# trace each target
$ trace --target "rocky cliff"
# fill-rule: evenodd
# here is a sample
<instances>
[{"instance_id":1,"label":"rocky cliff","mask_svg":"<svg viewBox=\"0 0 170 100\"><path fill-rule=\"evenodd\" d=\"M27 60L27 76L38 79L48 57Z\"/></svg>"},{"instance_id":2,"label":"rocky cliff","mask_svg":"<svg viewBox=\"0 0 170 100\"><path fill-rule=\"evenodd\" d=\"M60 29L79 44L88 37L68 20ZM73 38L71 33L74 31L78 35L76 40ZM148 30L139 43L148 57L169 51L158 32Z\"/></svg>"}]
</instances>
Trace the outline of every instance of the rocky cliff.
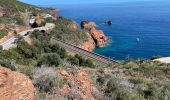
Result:
<instances>
[{"instance_id":1,"label":"rocky cliff","mask_svg":"<svg viewBox=\"0 0 170 100\"><path fill-rule=\"evenodd\" d=\"M108 43L108 39L103 32L103 31L96 29L96 24L93 22L86 21L82 21L81 24L82 29L84 29L88 30L95 43L97 47L103 47Z\"/></svg>"},{"instance_id":2,"label":"rocky cliff","mask_svg":"<svg viewBox=\"0 0 170 100\"><path fill-rule=\"evenodd\" d=\"M24 75L20 73L14 72L9 69L1 67L0 68L0 100L34 100L34 92L35 90L33 85L30 79Z\"/></svg>"},{"instance_id":3,"label":"rocky cliff","mask_svg":"<svg viewBox=\"0 0 170 100\"><path fill-rule=\"evenodd\" d=\"M87 32L86 33L88 37L88 41L84 43L82 43L84 44L79 47L81 48L88 51L93 51L93 49L94 49L96 44L95 43L95 42L91 36L91 34Z\"/></svg>"}]
</instances>

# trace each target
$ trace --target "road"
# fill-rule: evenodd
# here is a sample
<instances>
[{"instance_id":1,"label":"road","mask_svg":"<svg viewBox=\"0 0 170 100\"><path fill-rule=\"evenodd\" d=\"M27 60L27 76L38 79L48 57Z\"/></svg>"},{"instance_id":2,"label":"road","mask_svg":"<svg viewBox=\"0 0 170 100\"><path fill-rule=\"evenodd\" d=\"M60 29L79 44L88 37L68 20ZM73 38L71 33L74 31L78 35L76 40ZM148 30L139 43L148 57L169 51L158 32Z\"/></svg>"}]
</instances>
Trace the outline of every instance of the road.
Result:
<instances>
[{"instance_id":1,"label":"road","mask_svg":"<svg viewBox=\"0 0 170 100\"><path fill-rule=\"evenodd\" d=\"M24 35L28 33L26 32L33 32L35 30L48 30L54 28L55 24L51 23L45 23L47 24L43 27L40 27L28 30L23 31L18 33L20 35L26 37ZM2 45L3 49L3 50L7 50L15 45L14 43L17 38L14 36L12 37L1 44L0 45Z\"/></svg>"},{"instance_id":2,"label":"road","mask_svg":"<svg viewBox=\"0 0 170 100\"><path fill-rule=\"evenodd\" d=\"M66 42L54 39L52 40L54 44L55 43L56 43L61 47L73 53L81 55L83 57L88 58L94 61L95 62L97 62L94 64L101 65L110 65L108 66L113 65L115 65L117 62L118 64L118 62L110 58L97 54L96 53L87 51L76 46Z\"/></svg>"}]
</instances>

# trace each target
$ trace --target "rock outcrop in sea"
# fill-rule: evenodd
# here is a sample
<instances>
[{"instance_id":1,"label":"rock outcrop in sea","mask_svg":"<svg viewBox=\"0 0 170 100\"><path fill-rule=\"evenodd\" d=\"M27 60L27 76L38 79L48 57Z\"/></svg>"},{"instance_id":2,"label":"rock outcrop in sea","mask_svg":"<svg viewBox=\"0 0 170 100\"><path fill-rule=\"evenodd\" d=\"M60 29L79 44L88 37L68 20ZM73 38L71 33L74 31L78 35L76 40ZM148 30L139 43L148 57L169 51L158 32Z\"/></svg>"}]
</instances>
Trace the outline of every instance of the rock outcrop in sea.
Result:
<instances>
[{"instance_id":1,"label":"rock outcrop in sea","mask_svg":"<svg viewBox=\"0 0 170 100\"><path fill-rule=\"evenodd\" d=\"M101 30L96 29L96 25L97 26L94 22L84 21L82 21L81 23L81 27L82 29L86 29L90 32L89 33L92 37L92 38L94 41L97 47L103 47L108 43L108 39L105 35L103 31Z\"/></svg>"}]
</instances>

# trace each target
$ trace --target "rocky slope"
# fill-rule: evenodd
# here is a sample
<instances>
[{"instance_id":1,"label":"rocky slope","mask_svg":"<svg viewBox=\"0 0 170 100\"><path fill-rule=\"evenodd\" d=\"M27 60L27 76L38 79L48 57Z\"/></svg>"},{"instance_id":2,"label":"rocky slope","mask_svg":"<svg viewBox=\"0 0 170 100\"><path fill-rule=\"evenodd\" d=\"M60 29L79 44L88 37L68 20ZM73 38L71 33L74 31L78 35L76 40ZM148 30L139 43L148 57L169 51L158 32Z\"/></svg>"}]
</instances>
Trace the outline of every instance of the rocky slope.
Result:
<instances>
[{"instance_id":1,"label":"rocky slope","mask_svg":"<svg viewBox=\"0 0 170 100\"><path fill-rule=\"evenodd\" d=\"M14 72L9 69L1 67L0 68L0 100L34 100L34 92L35 90L33 85L30 79L26 76L20 73Z\"/></svg>"},{"instance_id":2,"label":"rocky slope","mask_svg":"<svg viewBox=\"0 0 170 100\"><path fill-rule=\"evenodd\" d=\"M97 47L103 47L108 43L108 39L103 32L104 31L98 30L96 28L96 24L93 22L86 21L82 21L81 23L81 27L84 29L90 30L89 31L89 32L91 35Z\"/></svg>"},{"instance_id":3,"label":"rocky slope","mask_svg":"<svg viewBox=\"0 0 170 100\"><path fill-rule=\"evenodd\" d=\"M66 77L67 81L67 84L64 84L62 88L61 89L61 94L66 95L67 95L67 99L70 100L104 100L104 96L102 94L96 87L93 83L93 82L89 76L88 74L88 70L87 70L83 68L77 68L73 70L75 71L73 72L72 73L73 69L72 71L70 70L61 70L60 72L62 76ZM96 97L94 94L94 93L97 94L101 94L100 96ZM59 100L58 96L56 96L55 99Z\"/></svg>"}]
</instances>

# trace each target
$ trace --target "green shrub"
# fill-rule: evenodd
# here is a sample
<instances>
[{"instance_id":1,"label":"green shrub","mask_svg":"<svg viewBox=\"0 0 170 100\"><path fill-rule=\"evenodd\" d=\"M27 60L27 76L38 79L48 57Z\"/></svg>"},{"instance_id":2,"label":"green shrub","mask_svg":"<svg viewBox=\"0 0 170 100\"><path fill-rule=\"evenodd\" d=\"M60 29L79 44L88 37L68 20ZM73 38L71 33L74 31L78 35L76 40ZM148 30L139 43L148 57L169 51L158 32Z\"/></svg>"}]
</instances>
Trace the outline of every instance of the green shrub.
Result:
<instances>
[{"instance_id":1,"label":"green shrub","mask_svg":"<svg viewBox=\"0 0 170 100\"><path fill-rule=\"evenodd\" d=\"M95 66L91 60L89 59L85 59L77 54L73 57L74 56L69 56L67 60L73 64L80 66L84 66L92 68L96 67Z\"/></svg>"},{"instance_id":2,"label":"green shrub","mask_svg":"<svg viewBox=\"0 0 170 100\"><path fill-rule=\"evenodd\" d=\"M55 53L47 53L49 54L44 54L41 58L38 64L40 66L41 65L43 65L54 66L52 65L56 66L60 65L62 62L62 61L59 55Z\"/></svg>"},{"instance_id":3,"label":"green shrub","mask_svg":"<svg viewBox=\"0 0 170 100\"><path fill-rule=\"evenodd\" d=\"M91 67L89 68L94 68L95 66L92 61L93 60L87 59L86 62L86 66Z\"/></svg>"},{"instance_id":4,"label":"green shrub","mask_svg":"<svg viewBox=\"0 0 170 100\"><path fill-rule=\"evenodd\" d=\"M33 81L35 85L39 91L39 92L46 93L51 93L49 94L53 93L53 89L56 88L60 88L64 85L63 84L67 82L66 78L62 77L53 67L48 67L42 66L44 67L38 68L36 69L33 74Z\"/></svg>"},{"instance_id":5,"label":"green shrub","mask_svg":"<svg viewBox=\"0 0 170 100\"><path fill-rule=\"evenodd\" d=\"M53 89L55 89L53 88L57 86L57 81L55 77L43 76L41 77L37 80L36 87L38 87L40 91L47 92L45 93L52 92Z\"/></svg>"},{"instance_id":6,"label":"green shrub","mask_svg":"<svg viewBox=\"0 0 170 100\"><path fill-rule=\"evenodd\" d=\"M0 45L0 53L3 49L3 46Z\"/></svg>"},{"instance_id":7,"label":"green shrub","mask_svg":"<svg viewBox=\"0 0 170 100\"><path fill-rule=\"evenodd\" d=\"M116 79L111 79L107 84L107 91L106 89L107 93L109 93L110 96L112 100L130 100L130 94L126 91L118 84Z\"/></svg>"},{"instance_id":8,"label":"green shrub","mask_svg":"<svg viewBox=\"0 0 170 100\"><path fill-rule=\"evenodd\" d=\"M31 79L33 76L33 74L36 69L34 66L19 66L21 67L17 68L18 71L30 77Z\"/></svg>"},{"instance_id":9,"label":"green shrub","mask_svg":"<svg viewBox=\"0 0 170 100\"><path fill-rule=\"evenodd\" d=\"M104 85L105 81L106 81L105 77L99 75L97 79L96 80L97 83L99 83L99 85Z\"/></svg>"},{"instance_id":10,"label":"green shrub","mask_svg":"<svg viewBox=\"0 0 170 100\"><path fill-rule=\"evenodd\" d=\"M12 69L10 70L15 71L16 69L16 68L12 63L10 60L0 60L0 65L7 68Z\"/></svg>"},{"instance_id":11,"label":"green shrub","mask_svg":"<svg viewBox=\"0 0 170 100\"><path fill-rule=\"evenodd\" d=\"M7 35L8 31L7 29L3 29L1 30L0 31L0 38L2 38Z\"/></svg>"},{"instance_id":12,"label":"green shrub","mask_svg":"<svg viewBox=\"0 0 170 100\"><path fill-rule=\"evenodd\" d=\"M20 41L17 46L17 50L20 54L24 55L24 57L29 59L30 58L37 58L37 57L39 53L38 49L34 46L29 45L28 43L24 41Z\"/></svg>"},{"instance_id":13,"label":"green shrub","mask_svg":"<svg viewBox=\"0 0 170 100\"><path fill-rule=\"evenodd\" d=\"M55 19L54 21L51 17L49 17L45 19L45 22L48 23L54 23Z\"/></svg>"},{"instance_id":14,"label":"green shrub","mask_svg":"<svg viewBox=\"0 0 170 100\"><path fill-rule=\"evenodd\" d=\"M15 19L18 25L24 25L24 19L20 17L15 17Z\"/></svg>"},{"instance_id":15,"label":"green shrub","mask_svg":"<svg viewBox=\"0 0 170 100\"><path fill-rule=\"evenodd\" d=\"M68 61L75 65L79 65L79 59L75 57L71 57L67 59L69 60Z\"/></svg>"}]
</instances>

